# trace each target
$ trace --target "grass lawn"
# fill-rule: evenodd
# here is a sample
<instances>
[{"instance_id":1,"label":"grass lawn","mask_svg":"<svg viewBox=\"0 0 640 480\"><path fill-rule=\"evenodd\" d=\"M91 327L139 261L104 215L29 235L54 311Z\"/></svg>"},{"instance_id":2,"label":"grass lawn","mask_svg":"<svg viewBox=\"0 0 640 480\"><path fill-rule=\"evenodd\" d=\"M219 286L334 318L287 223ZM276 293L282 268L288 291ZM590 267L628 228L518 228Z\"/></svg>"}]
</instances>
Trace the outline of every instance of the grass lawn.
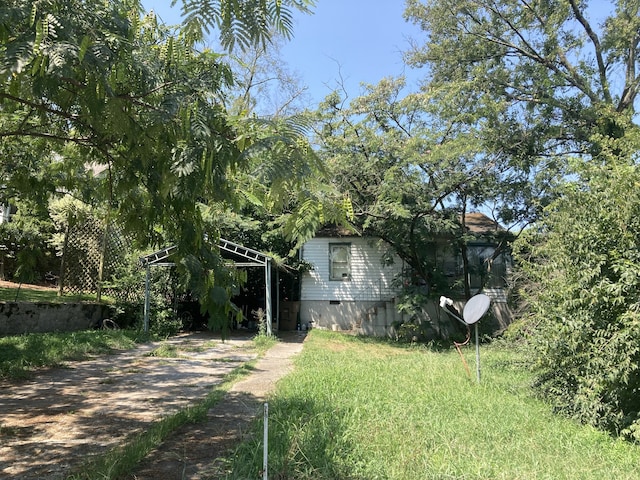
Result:
<instances>
[{"instance_id":1,"label":"grass lawn","mask_svg":"<svg viewBox=\"0 0 640 480\"><path fill-rule=\"evenodd\" d=\"M88 302L95 301L96 297L95 294L75 295L70 295L58 296L58 291L55 289L36 289L30 288L26 285L19 288L11 287L0 287L0 302L46 302L59 303ZM109 299L103 297L103 301L109 301Z\"/></svg>"},{"instance_id":2,"label":"grass lawn","mask_svg":"<svg viewBox=\"0 0 640 480\"><path fill-rule=\"evenodd\" d=\"M109 353L113 350L120 350L133 348L138 340L139 333L131 330L91 330L87 331L60 333L35 333L0 337L0 379L7 379L14 380L28 377L36 368L59 366L63 361L80 360L92 355Z\"/></svg>"},{"instance_id":3,"label":"grass lawn","mask_svg":"<svg viewBox=\"0 0 640 480\"><path fill-rule=\"evenodd\" d=\"M516 362L519 353L495 346L481 347L482 383L476 383L474 348L463 351L472 371L472 380L468 377L456 351L435 352L424 348L413 348L315 330L309 333L303 352L296 358L296 372L281 381L269 405L269 478L302 480L447 479L640 479L640 446L614 439L599 431L553 414L548 406L534 397L529 387L532 377ZM231 460L229 479L259 478L262 467L262 423L261 419L253 439L241 445Z\"/></svg>"}]
</instances>

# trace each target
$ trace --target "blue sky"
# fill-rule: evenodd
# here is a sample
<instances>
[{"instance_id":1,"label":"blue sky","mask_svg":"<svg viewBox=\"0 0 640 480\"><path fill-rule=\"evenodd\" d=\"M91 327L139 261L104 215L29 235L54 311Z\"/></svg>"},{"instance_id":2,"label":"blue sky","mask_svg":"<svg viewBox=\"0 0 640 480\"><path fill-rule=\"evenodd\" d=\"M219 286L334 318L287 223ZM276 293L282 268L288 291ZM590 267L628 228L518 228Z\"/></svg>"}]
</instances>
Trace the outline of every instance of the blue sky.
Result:
<instances>
[{"instance_id":1,"label":"blue sky","mask_svg":"<svg viewBox=\"0 0 640 480\"><path fill-rule=\"evenodd\" d=\"M403 20L404 0L318 0L313 15L297 14L293 38L282 51L284 59L292 69L298 72L309 89L312 98L320 100L337 87L337 81L342 76L351 99L359 94L361 82L375 84L385 77L406 73L416 78L416 72L407 70L403 65L401 52L408 49L408 37L418 37L418 28Z\"/></svg>"},{"instance_id":2,"label":"blue sky","mask_svg":"<svg viewBox=\"0 0 640 480\"><path fill-rule=\"evenodd\" d=\"M384 77L406 73L417 79L417 73L404 68L402 61L402 51L408 49L408 37L417 36L418 28L403 20L404 0L316 0L313 14L307 15L295 11L294 37L282 50L282 57L291 71L298 73L303 85L307 86L310 99L315 105L336 87L341 76L351 99L359 95L361 82L375 84ZM179 10L169 8L170 0L159 1L143 0L148 9L154 9L165 23L174 24L180 23Z\"/></svg>"},{"instance_id":3,"label":"blue sky","mask_svg":"<svg viewBox=\"0 0 640 480\"><path fill-rule=\"evenodd\" d=\"M309 99L314 106L339 85L338 81L341 76L350 99L357 97L362 91L360 83L376 84L384 77L405 74L410 84L415 84L424 73L404 66L401 53L409 48L408 38L425 38L415 25L405 22L402 16L405 4L404 0L317 0L312 14L306 15L295 11L294 37L281 51L283 61L299 76L302 84L308 88ZM180 23L179 8L169 9L170 0L142 0L149 10L153 8L163 21L170 24ZM611 3L595 0L591 2L590 15L596 24L612 9Z\"/></svg>"}]
</instances>

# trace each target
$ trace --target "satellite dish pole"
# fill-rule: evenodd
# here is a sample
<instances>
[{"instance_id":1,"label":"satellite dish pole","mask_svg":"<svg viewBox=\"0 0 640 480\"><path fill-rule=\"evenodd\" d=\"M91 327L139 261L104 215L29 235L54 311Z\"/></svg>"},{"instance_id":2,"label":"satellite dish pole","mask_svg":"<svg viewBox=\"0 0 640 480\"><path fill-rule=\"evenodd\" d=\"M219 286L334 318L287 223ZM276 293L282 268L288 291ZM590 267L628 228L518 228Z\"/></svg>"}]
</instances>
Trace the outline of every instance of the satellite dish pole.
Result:
<instances>
[{"instance_id":1,"label":"satellite dish pole","mask_svg":"<svg viewBox=\"0 0 640 480\"><path fill-rule=\"evenodd\" d=\"M484 294L477 294L467 302L463 310L462 318L457 310L453 306L453 300L444 296L440 296L440 307L444 309L447 313L468 327L474 325L475 332L476 354L476 371L478 384L481 379L480 354L479 345L478 322L488 311L490 304L490 298ZM458 349L459 352L464 361L461 351Z\"/></svg>"}]
</instances>

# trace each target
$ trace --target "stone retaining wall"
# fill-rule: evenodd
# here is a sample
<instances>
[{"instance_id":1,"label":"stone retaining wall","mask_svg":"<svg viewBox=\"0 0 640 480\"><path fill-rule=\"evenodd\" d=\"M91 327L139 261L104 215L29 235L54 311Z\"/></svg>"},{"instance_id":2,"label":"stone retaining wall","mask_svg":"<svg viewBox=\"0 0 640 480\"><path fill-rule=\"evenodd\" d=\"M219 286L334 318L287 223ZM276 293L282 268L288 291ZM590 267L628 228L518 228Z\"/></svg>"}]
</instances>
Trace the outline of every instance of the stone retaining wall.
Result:
<instances>
[{"instance_id":1,"label":"stone retaining wall","mask_svg":"<svg viewBox=\"0 0 640 480\"><path fill-rule=\"evenodd\" d=\"M40 302L36 303L30 302L0 302L0 335L13 334L72 331L84 330L103 319L113 315L113 308L107 305L94 303L56 303Z\"/></svg>"}]
</instances>

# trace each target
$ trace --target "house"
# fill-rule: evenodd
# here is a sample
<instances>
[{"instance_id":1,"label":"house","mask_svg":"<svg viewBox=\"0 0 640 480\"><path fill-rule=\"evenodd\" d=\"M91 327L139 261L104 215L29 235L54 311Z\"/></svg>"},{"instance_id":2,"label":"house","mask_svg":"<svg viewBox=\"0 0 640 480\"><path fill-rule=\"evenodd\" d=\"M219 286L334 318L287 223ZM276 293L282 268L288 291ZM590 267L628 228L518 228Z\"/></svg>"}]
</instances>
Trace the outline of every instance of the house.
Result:
<instances>
[{"instance_id":1,"label":"house","mask_svg":"<svg viewBox=\"0 0 640 480\"><path fill-rule=\"evenodd\" d=\"M506 242L507 246L513 241L513 235L496 222L481 213L468 213L465 217L465 224L467 231L473 238L467 242L467 256L469 264L468 281L472 295L482 292L491 298L491 308L489 317L483 321L485 333L493 333L504 330L513 320L513 314L508 303L507 297L508 285L507 280L511 273L513 261L508 247L497 250L498 245L502 242ZM462 275L461 258L455 258L458 266L458 276Z\"/></svg>"},{"instance_id":2,"label":"house","mask_svg":"<svg viewBox=\"0 0 640 480\"><path fill-rule=\"evenodd\" d=\"M391 325L404 319L396 307L402 290L402 275L405 266L400 258L391 251L389 245L379 239L364 237L345 229L332 227L320 230L314 238L305 243L301 251L301 260L310 265L310 269L301 275L299 317L302 328L315 327L337 330L349 330L368 335L389 335ZM473 238L467 242L468 279L473 295L481 289L492 298L493 324L492 331L502 329L509 323L511 314L506 303L505 280L510 264L510 257L505 253L495 256L498 241L506 232L502 227L481 213L466 214L465 225ZM451 252L448 248L432 247L439 264L453 286L461 277L463 272L461 256ZM438 305L425 305L425 313L427 317L439 316ZM488 258L492 258L491 271L487 272ZM443 245L449 245L450 241L442 241ZM435 317L429 320L437 323Z\"/></svg>"},{"instance_id":3,"label":"house","mask_svg":"<svg viewBox=\"0 0 640 480\"><path fill-rule=\"evenodd\" d=\"M503 249L498 252L496 250L499 243L505 241L509 244L513 237L499 224L482 213L469 213L465 215L466 232L472 237L466 243L468 264L469 264L468 280L472 293L477 293L481 288L484 290L505 287L505 279L509 273L512 261L508 249ZM462 260L459 254L449 258L448 262L452 261L455 272L454 276L462 274Z\"/></svg>"},{"instance_id":4,"label":"house","mask_svg":"<svg viewBox=\"0 0 640 480\"><path fill-rule=\"evenodd\" d=\"M379 240L360 236L341 228L327 228L318 232L316 236L304 244L301 253L301 259L312 267L302 275L300 297L300 322L303 327L310 326L338 330L355 330L368 335L385 335L390 326L400 315L395 307L395 301L401 289L396 283L403 267L402 261L395 255L391 256L392 262L385 261L390 252L388 246Z\"/></svg>"}]
</instances>

